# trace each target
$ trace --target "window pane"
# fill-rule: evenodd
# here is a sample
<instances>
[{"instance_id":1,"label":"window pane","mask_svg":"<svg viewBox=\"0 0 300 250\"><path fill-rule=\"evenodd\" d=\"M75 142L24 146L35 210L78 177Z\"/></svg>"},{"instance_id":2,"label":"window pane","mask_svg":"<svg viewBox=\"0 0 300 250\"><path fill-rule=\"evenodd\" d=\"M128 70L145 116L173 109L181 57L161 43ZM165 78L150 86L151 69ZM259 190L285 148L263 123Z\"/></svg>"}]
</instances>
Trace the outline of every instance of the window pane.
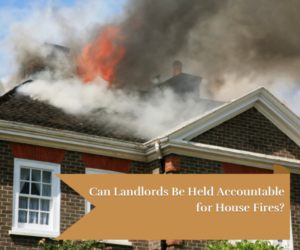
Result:
<instances>
[{"instance_id":1,"label":"window pane","mask_svg":"<svg viewBox=\"0 0 300 250\"><path fill-rule=\"evenodd\" d=\"M28 198L26 197L19 197L19 208L27 209L28 207Z\"/></svg>"},{"instance_id":2,"label":"window pane","mask_svg":"<svg viewBox=\"0 0 300 250\"><path fill-rule=\"evenodd\" d=\"M39 199L31 198L30 199L30 204L29 208L33 210L39 210Z\"/></svg>"},{"instance_id":3,"label":"window pane","mask_svg":"<svg viewBox=\"0 0 300 250\"><path fill-rule=\"evenodd\" d=\"M18 222L22 223L26 223L27 221L27 211L20 211L19 209L19 213Z\"/></svg>"},{"instance_id":4,"label":"window pane","mask_svg":"<svg viewBox=\"0 0 300 250\"><path fill-rule=\"evenodd\" d=\"M42 199L41 202L41 210L44 211L50 211L50 202L51 201Z\"/></svg>"},{"instance_id":5,"label":"window pane","mask_svg":"<svg viewBox=\"0 0 300 250\"><path fill-rule=\"evenodd\" d=\"M29 223L38 224L38 212L29 212Z\"/></svg>"},{"instance_id":6,"label":"window pane","mask_svg":"<svg viewBox=\"0 0 300 250\"><path fill-rule=\"evenodd\" d=\"M49 214L45 213L41 213L41 220L40 224L48 225L49 223Z\"/></svg>"},{"instance_id":7,"label":"window pane","mask_svg":"<svg viewBox=\"0 0 300 250\"><path fill-rule=\"evenodd\" d=\"M34 195L40 195L40 192L41 184L37 183L31 183L31 194Z\"/></svg>"},{"instance_id":8,"label":"window pane","mask_svg":"<svg viewBox=\"0 0 300 250\"><path fill-rule=\"evenodd\" d=\"M29 194L29 183L27 182L21 182L20 185L20 193L25 194Z\"/></svg>"},{"instance_id":9,"label":"window pane","mask_svg":"<svg viewBox=\"0 0 300 250\"><path fill-rule=\"evenodd\" d=\"M51 172L45 171L43 171L43 182L46 183L51 183Z\"/></svg>"},{"instance_id":10,"label":"window pane","mask_svg":"<svg viewBox=\"0 0 300 250\"><path fill-rule=\"evenodd\" d=\"M29 180L30 173L30 169L21 168L21 174L20 179L23 180Z\"/></svg>"},{"instance_id":11,"label":"window pane","mask_svg":"<svg viewBox=\"0 0 300 250\"><path fill-rule=\"evenodd\" d=\"M50 198L51 194L51 185L47 185L43 184L43 188L42 195L45 196L49 196Z\"/></svg>"},{"instance_id":12,"label":"window pane","mask_svg":"<svg viewBox=\"0 0 300 250\"><path fill-rule=\"evenodd\" d=\"M41 180L41 171L39 170L32 170L32 179L30 180L40 182Z\"/></svg>"}]
</instances>

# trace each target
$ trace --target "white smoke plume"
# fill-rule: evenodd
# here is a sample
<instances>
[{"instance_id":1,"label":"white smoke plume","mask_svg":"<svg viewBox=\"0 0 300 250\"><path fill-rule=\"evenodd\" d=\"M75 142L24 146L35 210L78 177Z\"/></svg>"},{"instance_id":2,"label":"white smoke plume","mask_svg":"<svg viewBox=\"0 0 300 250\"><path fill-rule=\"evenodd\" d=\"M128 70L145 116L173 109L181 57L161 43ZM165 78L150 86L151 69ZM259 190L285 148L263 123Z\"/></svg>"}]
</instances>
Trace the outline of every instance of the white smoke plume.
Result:
<instances>
[{"instance_id":1,"label":"white smoke plume","mask_svg":"<svg viewBox=\"0 0 300 250\"><path fill-rule=\"evenodd\" d=\"M52 72L46 71L41 74L33 82L22 85L17 90L22 94L27 95L34 99L46 102L67 112L76 115L93 115L94 110L105 109L105 112L109 114L109 122L123 124L135 131L137 135L141 135L143 138L150 139L160 135L170 129L187 120L204 113L212 108L211 104L207 103L200 105L191 96L187 95L182 99L170 89L167 89L158 91L145 101L137 92L130 92L119 89L112 89L108 88L108 83L100 78L93 83L85 84L77 77L66 79L57 79L53 80ZM100 116L95 119L104 119Z\"/></svg>"}]
</instances>

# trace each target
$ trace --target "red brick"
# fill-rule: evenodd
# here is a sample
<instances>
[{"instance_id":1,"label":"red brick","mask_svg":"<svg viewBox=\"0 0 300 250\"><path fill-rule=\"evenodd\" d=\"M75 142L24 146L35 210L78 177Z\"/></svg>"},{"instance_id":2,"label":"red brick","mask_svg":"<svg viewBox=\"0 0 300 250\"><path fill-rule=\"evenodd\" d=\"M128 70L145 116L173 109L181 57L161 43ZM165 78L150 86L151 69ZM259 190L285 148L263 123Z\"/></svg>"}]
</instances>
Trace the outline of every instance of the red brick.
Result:
<instances>
[{"instance_id":1,"label":"red brick","mask_svg":"<svg viewBox=\"0 0 300 250\"><path fill-rule=\"evenodd\" d=\"M181 240L167 240L167 245L182 245L183 243L183 241Z\"/></svg>"},{"instance_id":2,"label":"red brick","mask_svg":"<svg viewBox=\"0 0 300 250\"><path fill-rule=\"evenodd\" d=\"M166 157L165 162L165 171L166 173L171 172L180 172L180 158L178 157L172 156L168 156L170 157Z\"/></svg>"}]
</instances>

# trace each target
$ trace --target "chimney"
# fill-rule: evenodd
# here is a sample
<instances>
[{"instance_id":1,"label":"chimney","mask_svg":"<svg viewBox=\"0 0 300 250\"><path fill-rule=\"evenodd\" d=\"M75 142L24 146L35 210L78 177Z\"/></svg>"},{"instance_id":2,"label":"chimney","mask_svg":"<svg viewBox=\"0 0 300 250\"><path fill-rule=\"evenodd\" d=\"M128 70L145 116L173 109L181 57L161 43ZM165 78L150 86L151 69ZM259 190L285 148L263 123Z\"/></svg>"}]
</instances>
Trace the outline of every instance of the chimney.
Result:
<instances>
[{"instance_id":1,"label":"chimney","mask_svg":"<svg viewBox=\"0 0 300 250\"><path fill-rule=\"evenodd\" d=\"M177 60L178 61L174 61L173 64L174 74L173 72L173 77L179 75L181 72L182 74L182 64L181 62Z\"/></svg>"}]
</instances>

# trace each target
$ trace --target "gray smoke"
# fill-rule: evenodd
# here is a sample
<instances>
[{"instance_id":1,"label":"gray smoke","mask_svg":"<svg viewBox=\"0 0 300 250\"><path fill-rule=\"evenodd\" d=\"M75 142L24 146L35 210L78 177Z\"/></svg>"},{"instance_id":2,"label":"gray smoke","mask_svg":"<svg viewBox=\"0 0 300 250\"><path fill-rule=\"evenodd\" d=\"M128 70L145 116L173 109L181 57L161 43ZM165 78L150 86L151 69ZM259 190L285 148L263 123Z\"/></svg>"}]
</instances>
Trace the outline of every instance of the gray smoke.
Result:
<instances>
[{"instance_id":1,"label":"gray smoke","mask_svg":"<svg viewBox=\"0 0 300 250\"><path fill-rule=\"evenodd\" d=\"M156 72L162 74L165 79L172 76L171 67L172 63L181 53L186 51L189 45L191 31L195 30L197 24L203 22L210 17L217 14L222 7L226 6L226 1L207 1L191 0L187 1L183 0L145 1L131 0L128 4L127 12L128 18L121 24L122 30L126 37L124 43L126 49L126 53L122 61L117 65L116 72L117 76L114 83L124 86L146 88L151 84L149 80L151 75ZM179 59L185 61L186 56L181 55Z\"/></svg>"},{"instance_id":2,"label":"gray smoke","mask_svg":"<svg viewBox=\"0 0 300 250\"><path fill-rule=\"evenodd\" d=\"M252 1L242 0L188 0L141 1L132 0L128 2L127 18L122 24L124 34L129 36L125 41L126 53L124 58L117 66L117 76L115 81L118 85L148 88L151 84L149 79L153 72L161 74L164 79L172 77L171 64L175 59L180 59L184 64L184 71L196 75L200 74L209 82L208 91L211 97L229 100L247 92L261 85L271 88L279 79L288 78L296 83L300 83L300 34L298 30L300 22L300 16L297 11L300 7L300 1L294 0L287 2L279 0ZM231 90L233 86L237 92Z\"/></svg>"},{"instance_id":3,"label":"gray smoke","mask_svg":"<svg viewBox=\"0 0 300 250\"><path fill-rule=\"evenodd\" d=\"M300 7L300 1L292 0L287 3L281 0L250 1L244 0L162 0L128 0L123 12L118 16L100 23L86 21L96 7L95 2L89 1L84 5L76 5L73 11L61 11L57 6L49 7L43 11L52 13L51 20L58 28L57 36L62 45L70 47L72 52L68 59L70 67L65 70L65 75L76 74L76 57L87 44L96 38L103 29L108 26L121 27L121 33L125 36L124 43L126 50L124 58L120 61L115 69L116 76L112 85L123 88L146 89L152 87L151 78L160 73L162 82L172 76L172 62L177 59L181 60L184 65L184 72L202 76L209 82L207 92L210 98L229 100L247 92L261 85L267 86L272 89L272 84L279 79L288 78L295 82L299 82L300 46L299 47L300 35L297 31L300 21L300 17L297 12ZM41 58L37 44L32 42L30 33L26 33L20 26L15 26L8 42L15 44L14 50L16 64L20 66L28 63L29 58ZM72 17L79 15L85 26L80 28L79 20ZM236 92L230 91L234 84ZM59 63L57 68L63 68Z\"/></svg>"}]
</instances>

